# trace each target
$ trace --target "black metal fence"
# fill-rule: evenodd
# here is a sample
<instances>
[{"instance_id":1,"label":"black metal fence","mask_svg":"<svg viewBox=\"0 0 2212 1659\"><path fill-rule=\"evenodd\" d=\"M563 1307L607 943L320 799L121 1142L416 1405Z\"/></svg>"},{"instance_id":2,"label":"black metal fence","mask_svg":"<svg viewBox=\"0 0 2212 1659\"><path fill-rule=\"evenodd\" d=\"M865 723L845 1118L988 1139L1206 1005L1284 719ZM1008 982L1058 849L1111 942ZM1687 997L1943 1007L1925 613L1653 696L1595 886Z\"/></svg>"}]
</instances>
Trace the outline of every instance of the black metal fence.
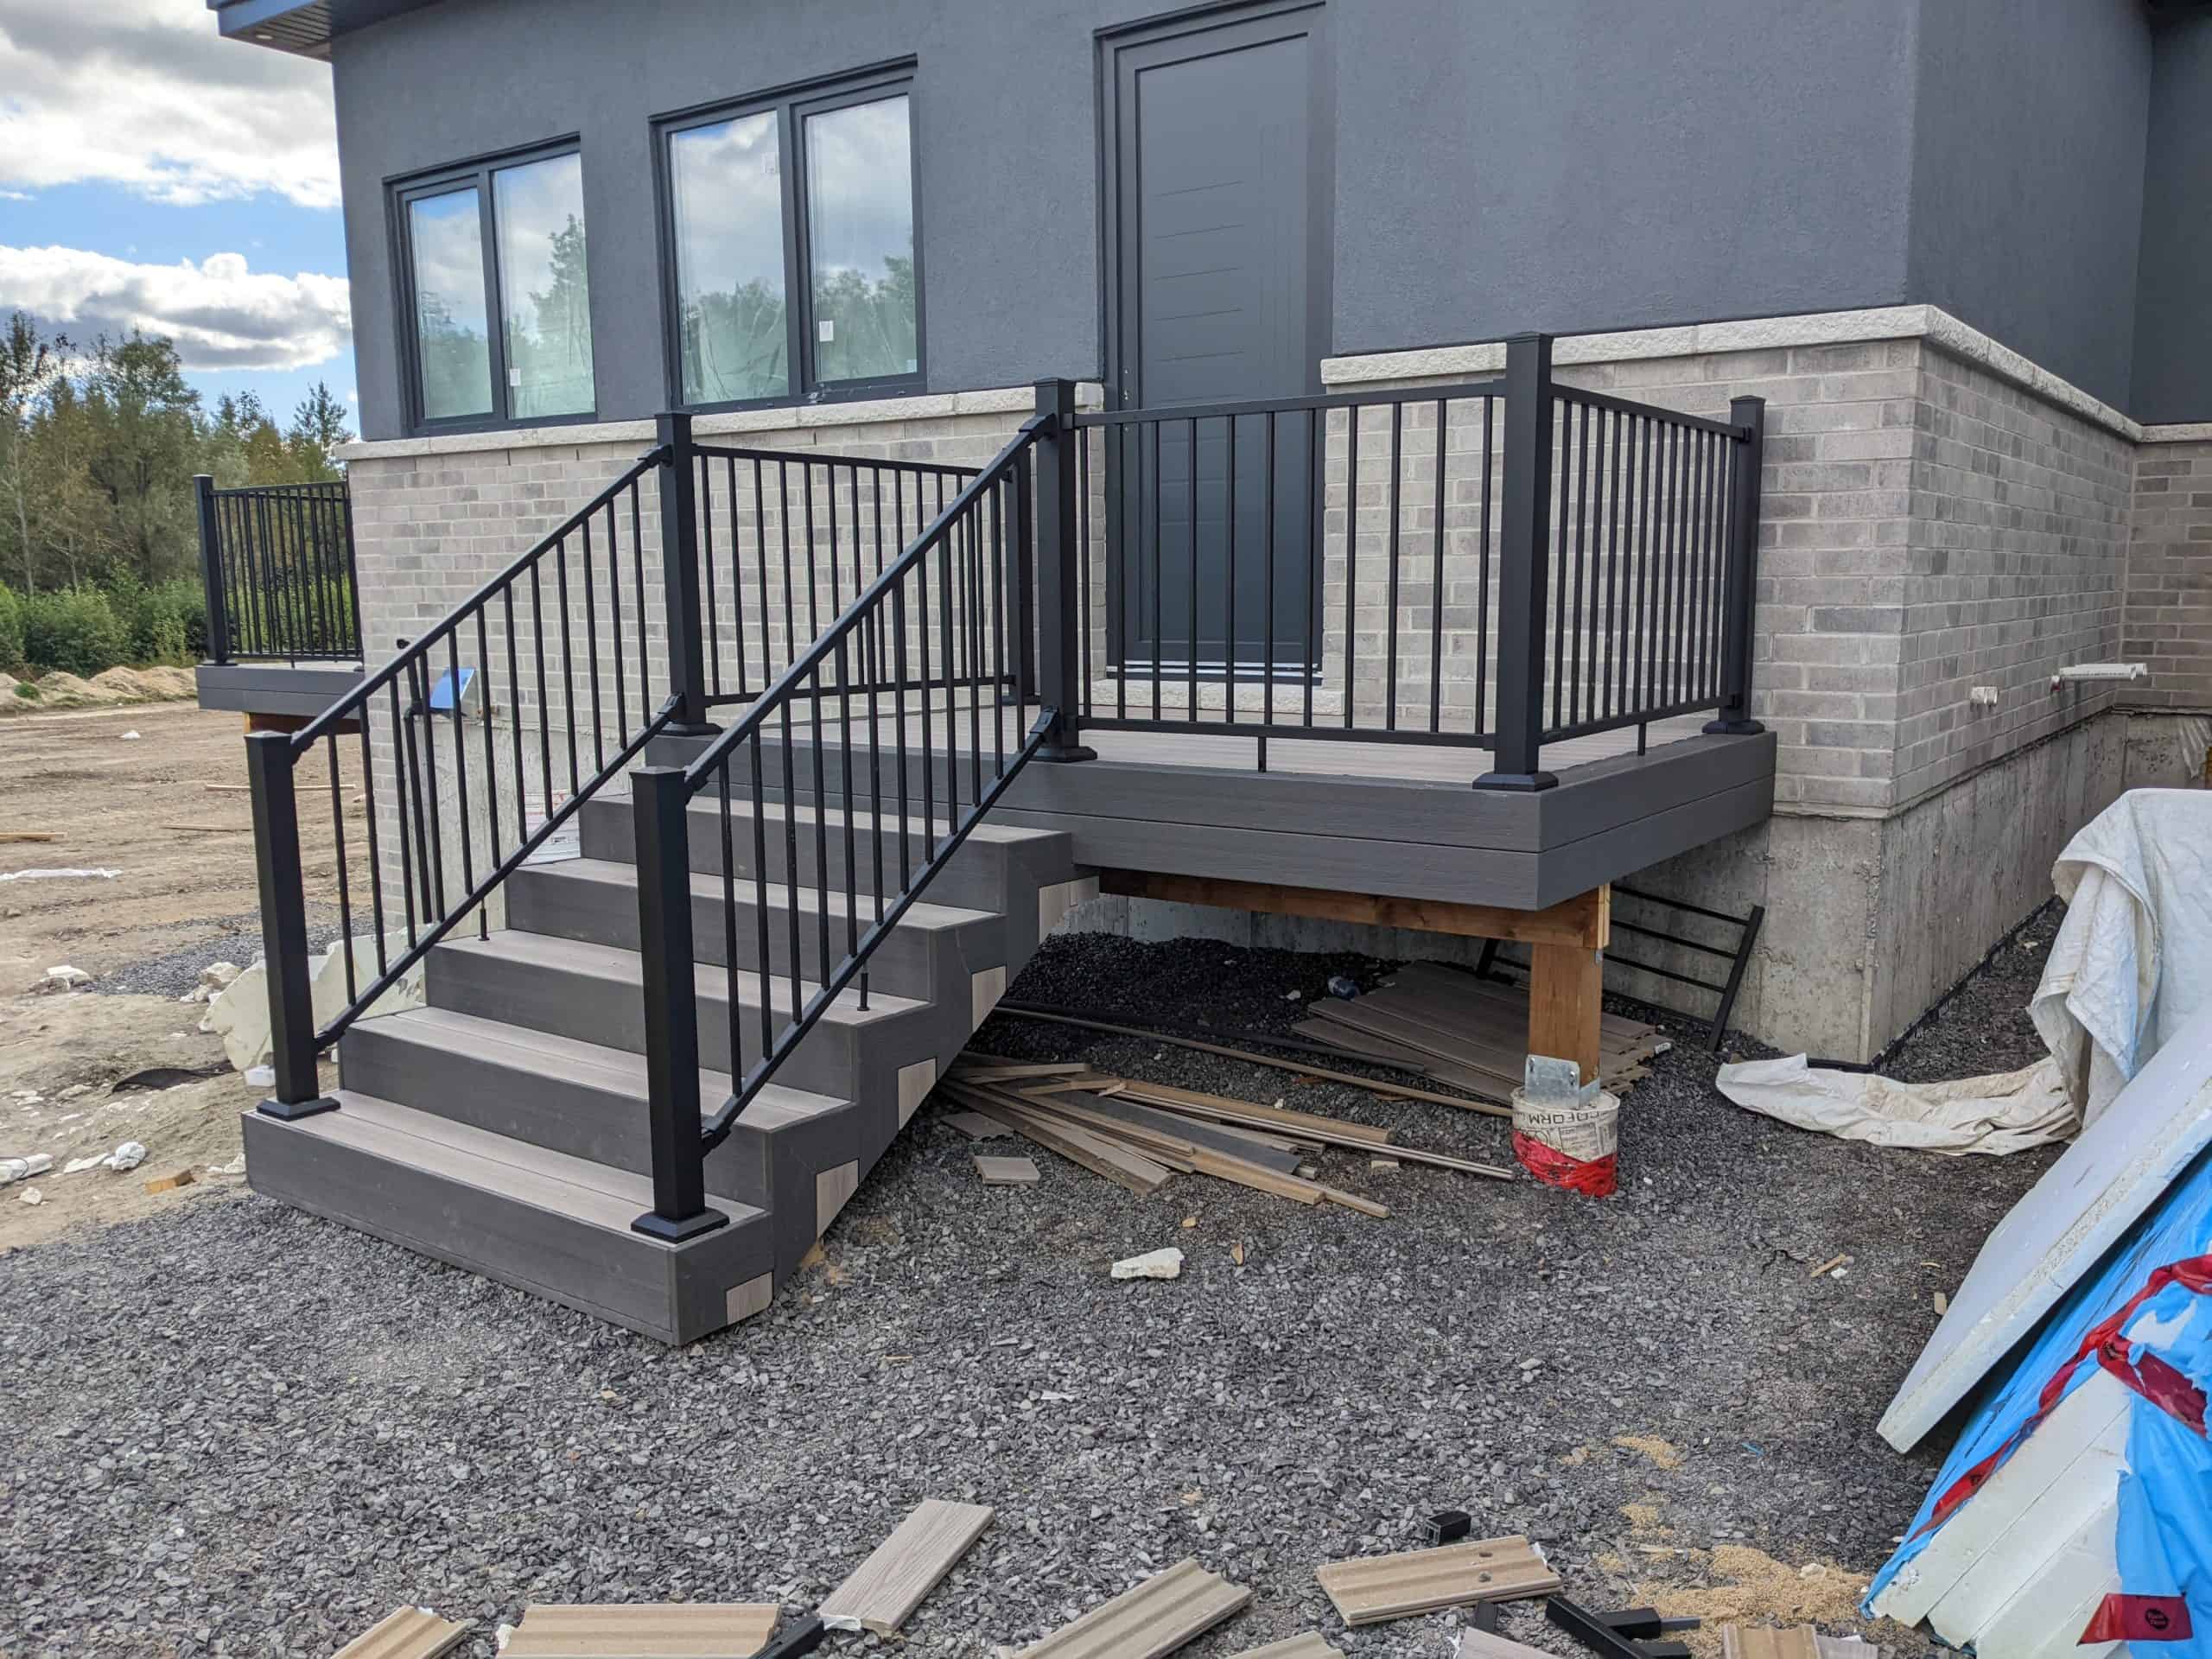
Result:
<instances>
[{"instance_id":1,"label":"black metal fence","mask_svg":"<svg viewBox=\"0 0 2212 1659\"><path fill-rule=\"evenodd\" d=\"M315 1055L371 1009L435 944L472 917L486 937L493 891L663 731L696 730L697 660L683 645L696 636L696 588L672 562L649 580L643 481L658 474L660 502L677 499L677 445L664 441L454 609L297 733L257 732L246 738L270 1001L276 1090L262 1109L288 1118L334 1109L316 1085ZM310 868L334 886L343 1000L335 1015L316 1018L307 944L305 881ZM302 790L327 790L328 842L305 841L300 809ZM656 625L667 614L679 618L662 651ZM678 589L694 594L688 636ZM694 725L683 724L688 686Z\"/></svg>"},{"instance_id":2,"label":"black metal fence","mask_svg":"<svg viewBox=\"0 0 2212 1659\"><path fill-rule=\"evenodd\" d=\"M818 544L808 520L804 560L782 554L783 594L759 592L755 616L794 635L799 610L791 582L852 582L851 597L689 767L647 767L632 780L648 1053L654 1205L635 1225L671 1241L713 1230L728 1217L704 1202L703 1160L826 1010L851 988L868 1007L871 957L1047 736L1051 719L1027 706L1024 648L1035 422L959 484L889 466L855 468L841 530L833 526L839 462L823 469L829 505ZM874 508L903 500L916 476L926 519L888 563ZM721 1030L702 1033L696 962L728 968ZM694 937L694 869L720 874L719 936ZM721 1107L702 1121L698 1073L706 1047L733 1084ZM696 560L676 557L714 587L703 537ZM773 496L784 526L792 524L791 497L781 488ZM705 452L704 463L781 460Z\"/></svg>"},{"instance_id":3,"label":"black metal fence","mask_svg":"<svg viewBox=\"0 0 2212 1659\"><path fill-rule=\"evenodd\" d=\"M1253 735L1264 768L1269 736L1485 748L1496 757L1484 786L1545 787L1541 746L1596 734L1714 709L1719 730L1749 729L1745 710L1762 404L1741 398L1723 422L1556 385L1546 337L1510 341L1505 376L1491 381L1254 403L1078 413L1075 666L1065 693L1081 728Z\"/></svg>"},{"instance_id":4,"label":"black metal fence","mask_svg":"<svg viewBox=\"0 0 2212 1659\"><path fill-rule=\"evenodd\" d=\"M1501 379L1459 385L1215 406L1078 413L1071 382L1040 382L1036 417L982 468L699 445L684 416L662 416L657 448L302 732L248 739L278 1086L264 1110L288 1116L320 1109L315 1056L472 912L483 931L498 884L663 733L711 739L692 765L637 771L632 792L650 1082L654 1206L638 1226L674 1238L719 1224L703 1198L702 1160L838 995L868 996L871 955L1026 764L1092 760L1084 728L1233 734L1291 736L1489 749L1478 788L1543 790L1545 745L1713 710L1707 731L1747 734L1763 417L1759 399L1737 399L1722 422L1554 384L1548 338L1512 340ZM310 999L297 773L329 791L346 1005L318 1026ZM729 967L723 1028L702 1033L696 962ZM720 875L719 938L695 938L693 871ZM728 1100L703 1116L696 1081L703 1054L732 1075ZM348 765L368 810L348 845Z\"/></svg>"},{"instance_id":5,"label":"black metal fence","mask_svg":"<svg viewBox=\"0 0 2212 1659\"><path fill-rule=\"evenodd\" d=\"M207 660L219 664L242 659L358 662L362 655L350 495L345 481L220 489L205 474L195 477L202 577L207 612Z\"/></svg>"}]
</instances>

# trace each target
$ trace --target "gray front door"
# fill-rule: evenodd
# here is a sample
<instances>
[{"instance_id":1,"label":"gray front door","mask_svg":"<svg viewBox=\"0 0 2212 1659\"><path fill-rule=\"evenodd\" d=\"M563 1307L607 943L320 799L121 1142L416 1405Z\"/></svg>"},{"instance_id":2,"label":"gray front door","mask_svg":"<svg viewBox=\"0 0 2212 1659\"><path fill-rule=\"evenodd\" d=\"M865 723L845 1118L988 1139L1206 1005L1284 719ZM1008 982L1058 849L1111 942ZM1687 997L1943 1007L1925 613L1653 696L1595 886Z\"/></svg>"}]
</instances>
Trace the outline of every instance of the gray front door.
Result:
<instances>
[{"instance_id":1,"label":"gray front door","mask_svg":"<svg viewBox=\"0 0 2212 1659\"><path fill-rule=\"evenodd\" d=\"M1109 393L1116 405L1151 410L1300 397L1316 390L1325 327L1327 159L1319 106L1319 6L1305 6L1117 43L1113 49L1109 146ZM1271 653L1279 667L1306 665L1313 529L1308 482L1317 447L1308 413L1265 419L1215 416L1106 429L1118 645L1123 662L1250 672Z\"/></svg>"}]
</instances>

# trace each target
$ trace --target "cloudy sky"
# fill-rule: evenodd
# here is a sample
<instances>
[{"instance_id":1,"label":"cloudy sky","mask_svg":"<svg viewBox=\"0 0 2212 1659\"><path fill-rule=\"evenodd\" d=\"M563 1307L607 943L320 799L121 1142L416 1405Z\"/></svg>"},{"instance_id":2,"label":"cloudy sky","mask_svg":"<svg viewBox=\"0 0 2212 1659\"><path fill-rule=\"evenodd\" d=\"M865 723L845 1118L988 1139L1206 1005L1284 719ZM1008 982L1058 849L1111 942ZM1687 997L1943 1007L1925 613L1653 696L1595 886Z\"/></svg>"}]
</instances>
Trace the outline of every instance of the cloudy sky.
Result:
<instances>
[{"instance_id":1,"label":"cloudy sky","mask_svg":"<svg viewBox=\"0 0 2212 1659\"><path fill-rule=\"evenodd\" d=\"M205 0L0 0L0 315L19 308L80 340L137 327L175 339L190 377L207 398L252 388L283 418L317 378L346 399L354 390L329 72L323 65L220 37Z\"/></svg>"}]
</instances>

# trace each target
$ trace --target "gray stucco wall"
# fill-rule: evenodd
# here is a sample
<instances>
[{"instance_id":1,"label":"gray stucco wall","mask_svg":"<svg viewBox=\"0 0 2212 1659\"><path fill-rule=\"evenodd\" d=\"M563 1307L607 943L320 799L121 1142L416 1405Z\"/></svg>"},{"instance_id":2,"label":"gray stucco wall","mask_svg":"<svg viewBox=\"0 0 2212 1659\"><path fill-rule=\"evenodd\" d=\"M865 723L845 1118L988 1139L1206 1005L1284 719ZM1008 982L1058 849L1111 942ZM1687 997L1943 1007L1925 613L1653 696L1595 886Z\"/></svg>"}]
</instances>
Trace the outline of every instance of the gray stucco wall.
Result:
<instances>
[{"instance_id":1,"label":"gray stucco wall","mask_svg":"<svg viewBox=\"0 0 2212 1659\"><path fill-rule=\"evenodd\" d=\"M2155 32L2155 58L2150 111L2132 413L2149 423L2212 420L2212 11L2203 11L2161 25Z\"/></svg>"},{"instance_id":2,"label":"gray stucco wall","mask_svg":"<svg viewBox=\"0 0 2212 1659\"><path fill-rule=\"evenodd\" d=\"M2211 415L2212 298L2193 277L2212 238L2201 205L2212 175L2212 22L2169 28L2158 58L2150 240L2139 283L2161 343L2139 343L2133 327L2152 34L2136 0L1713 0L1664 7L1582 0L1326 0L1337 103L1332 352L1481 340L1532 327L1568 332L1931 301L2104 397L2128 406L2132 363L2142 364L2147 419ZM1101 372L1095 31L1172 10L1168 0L753 0L735 17L725 0L664 0L627 8L579 0L441 0L334 42L364 436L401 435L385 181L458 160L577 133L582 139L600 416L639 417L665 404L649 126L654 115L912 54L929 389L945 391Z\"/></svg>"},{"instance_id":3,"label":"gray stucco wall","mask_svg":"<svg viewBox=\"0 0 2212 1659\"><path fill-rule=\"evenodd\" d=\"M2113 405L2129 409L2138 255L2142 227L2145 134L2152 66L2152 33L2139 0L1920 0L1907 288L1912 302L1934 303Z\"/></svg>"}]
</instances>

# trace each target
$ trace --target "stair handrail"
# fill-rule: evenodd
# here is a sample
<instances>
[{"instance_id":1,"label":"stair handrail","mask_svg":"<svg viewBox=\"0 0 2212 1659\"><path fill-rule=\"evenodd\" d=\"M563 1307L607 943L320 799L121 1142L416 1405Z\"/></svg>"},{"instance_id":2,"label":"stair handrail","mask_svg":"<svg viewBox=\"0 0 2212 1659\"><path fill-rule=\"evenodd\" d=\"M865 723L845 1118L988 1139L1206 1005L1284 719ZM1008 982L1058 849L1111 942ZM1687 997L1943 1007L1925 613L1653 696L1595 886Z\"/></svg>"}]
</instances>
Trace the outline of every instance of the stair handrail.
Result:
<instances>
[{"instance_id":1,"label":"stair handrail","mask_svg":"<svg viewBox=\"0 0 2212 1659\"><path fill-rule=\"evenodd\" d=\"M645 1235L677 1243L726 1224L727 1214L705 1202L703 1160L837 998L855 980L865 1008L870 958L1057 727L1058 709L1046 707L1022 729L1029 708L1016 700L1011 749L995 691L986 757L981 704L987 688L1026 685L1007 601L1026 607L1033 543L1030 507L1035 450L1075 442L1071 424L1043 412L1029 420L754 702L684 767L643 767L632 780L645 1001L653 1206L632 1224ZM734 981L727 1001L731 1090L720 1109L702 1120L689 817L691 802L711 792L719 799L724 963L734 972L738 957L731 771L741 753L749 758L760 995L759 1053L748 1066ZM790 1005L779 1027L768 912L761 737L772 721L780 721L782 769ZM798 794L792 754L793 710L804 702L812 724L818 984L803 995ZM843 734L839 757L845 861L844 954L832 964L824 704L834 696ZM892 696L899 887L884 895L883 696ZM941 648L946 731L944 830L938 832L931 734L933 647ZM910 709L920 717L923 825L919 864L907 865L911 825L906 741ZM866 816L877 868L872 922L861 928L855 865L855 821ZM871 814L863 815L853 787L855 702L863 698ZM931 639L927 560L944 551L938 639ZM969 798L959 799L963 760L951 724L963 713L969 719ZM919 635L910 643L906 593L916 589ZM919 677L910 676L909 652L918 652Z\"/></svg>"},{"instance_id":2,"label":"stair handrail","mask_svg":"<svg viewBox=\"0 0 2212 1659\"><path fill-rule=\"evenodd\" d=\"M274 1091L257 1109L288 1121L338 1109L319 1087L316 1058L471 914L488 937L490 896L683 712L677 684L657 702L649 692L642 480L658 471L660 503L677 499L674 474L687 459L688 423L663 417L662 441L555 527L297 731L254 731L245 738L270 1006ZM320 744L327 757L344 999L334 1016L317 1020L332 998L312 982L296 772ZM362 804L373 974L357 968L355 904L359 882L347 855L347 808ZM448 882L445 801L437 755L440 725L448 725L454 774L459 883ZM483 822L470 817L468 706L475 703L480 730ZM341 738L359 737L359 794L349 803L341 777ZM512 843L502 832L499 789L504 767L513 782ZM494 641L504 647L506 736L503 746L493 717L500 677ZM382 843L378 793L389 787L397 859ZM526 704L537 714L533 756L525 750ZM602 597L594 568L594 528L607 583ZM380 768L376 729L381 718L390 739ZM564 779L556 762L556 733L569 761ZM462 649L473 625L474 664L464 664ZM579 680L590 704L580 734ZM487 861L481 877L475 868L480 830ZM634 707L625 656L634 652ZM610 667L613 709L602 708ZM529 807L533 783L539 797L535 825ZM555 671L547 652L557 635ZM524 677L524 650L536 673Z\"/></svg>"}]
</instances>

